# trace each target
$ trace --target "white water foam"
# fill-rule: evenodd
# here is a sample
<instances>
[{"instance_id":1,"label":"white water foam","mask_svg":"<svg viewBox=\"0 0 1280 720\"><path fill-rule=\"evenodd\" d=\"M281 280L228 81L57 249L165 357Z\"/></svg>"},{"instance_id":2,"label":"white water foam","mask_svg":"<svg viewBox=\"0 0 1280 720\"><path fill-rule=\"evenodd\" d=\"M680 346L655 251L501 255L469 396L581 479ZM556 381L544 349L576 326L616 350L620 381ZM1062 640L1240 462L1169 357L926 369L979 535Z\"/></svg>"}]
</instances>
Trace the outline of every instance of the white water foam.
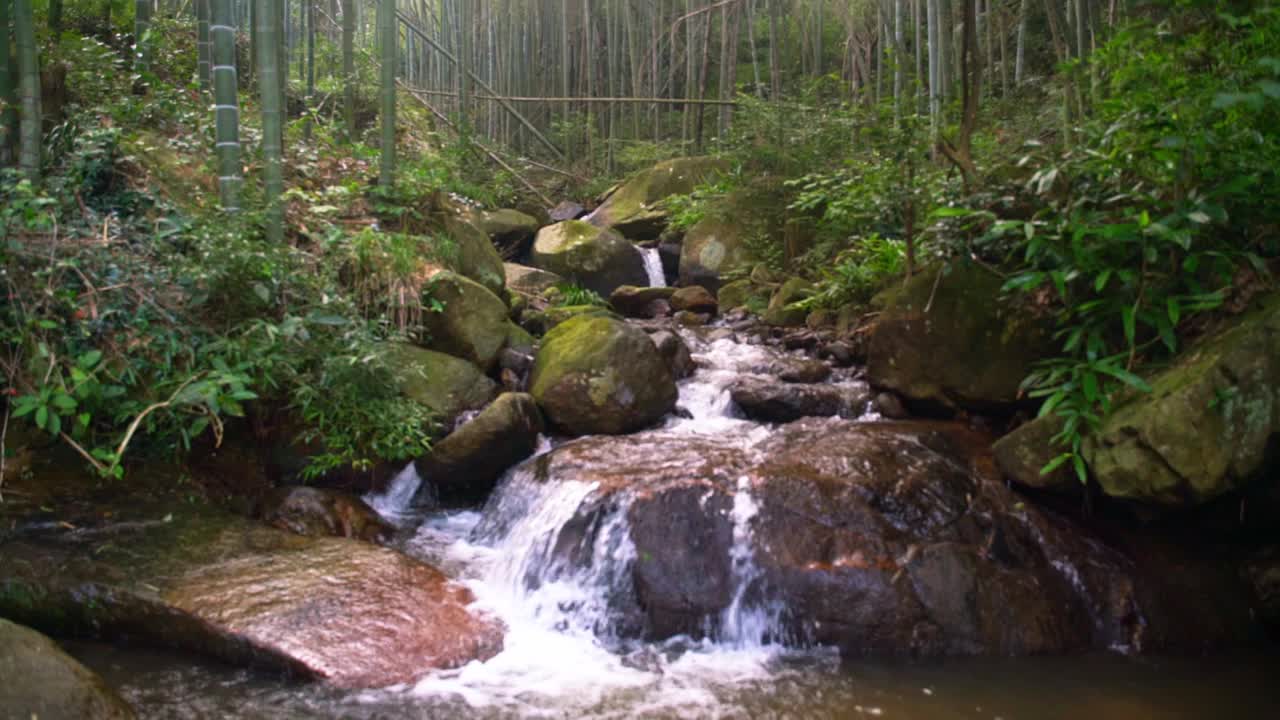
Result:
<instances>
[{"instance_id":1,"label":"white water foam","mask_svg":"<svg viewBox=\"0 0 1280 720\"><path fill-rule=\"evenodd\" d=\"M410 517L413 500L422 482L418 474L414 463L410 462L396 475L381 493L371 491L361 498L385 519L397 524Z\"/></svg>"},{"instance_id":2,"label":"white water foam","mask_svg":"<svg viewBox=\"0 0 1280 720\"><path fill-rule=\"evenodd\" d=\"M638 248L641 252L648 279L648 285L651 287L666 287L667 285L659 251L655 246L648 248Z\"/></svg>"}]
</instances>

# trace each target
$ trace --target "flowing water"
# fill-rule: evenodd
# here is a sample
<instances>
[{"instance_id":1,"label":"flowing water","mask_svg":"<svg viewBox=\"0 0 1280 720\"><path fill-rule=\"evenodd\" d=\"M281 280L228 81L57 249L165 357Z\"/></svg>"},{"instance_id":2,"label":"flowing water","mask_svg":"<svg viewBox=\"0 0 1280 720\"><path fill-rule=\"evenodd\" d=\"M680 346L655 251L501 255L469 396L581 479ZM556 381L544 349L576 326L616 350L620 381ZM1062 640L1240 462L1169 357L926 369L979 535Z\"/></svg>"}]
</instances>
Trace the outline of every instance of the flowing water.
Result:
<instances>
[{"instance_id":1,"label":"flowing water","mask_svg":"<svg viewBox=\"0 0 1280 720\"><path fill-rule=\"evenodd\" d=\"M644 248L639 248L642 255L648 279L649 286L654 287L665 287L667 285L659 251L656 247Z\"/></svg>"},{"instance_id":2,"label":"flowing water","mask_svg":"<svg viewBox=\"0 0 1280 720\"><path fill-rule=\"evenodd\" d=\"M408 505L421 481L410 464L383 493L366 499L402 529L401 549L442 569L472 589L479 610L499 616L508 628L503 651L486 662L426 675L416 683L373 691L345 692L318 685L288 685L271 678L163 654L83 644L72 650L122 690L147 718L230 717L257 718L425 718L624 717L801 718L1090 718L1096 720L1146 718L1280 717L1280 696L1272 686L1280 665L1271 657L1216 658L1206 661L1135 659L1118 656L951 661L944 663L842 663L831 651L776 646L777 608L747 592L757 571L751 549L751 520L758 509L744 481L733 498L732 600L704 640L682 637L660 643L625 641L616 636L615 595L627 585L635 551L627 531L625 498L603 514L584 561L568 566L555 553L558 535L580 507L600 497L596 483L535 480L532 462L512 468L484 509L413 516ZM723 331L686 332L699 371L680 384L679 409L653 436L704 436L748 452L771 434L773 428L738 417L727 388L736 377L765 370L779 360L779 351L739 342ZM539 451L546 452L559 441L546 438Z\"/></svg>"}]
</instances>

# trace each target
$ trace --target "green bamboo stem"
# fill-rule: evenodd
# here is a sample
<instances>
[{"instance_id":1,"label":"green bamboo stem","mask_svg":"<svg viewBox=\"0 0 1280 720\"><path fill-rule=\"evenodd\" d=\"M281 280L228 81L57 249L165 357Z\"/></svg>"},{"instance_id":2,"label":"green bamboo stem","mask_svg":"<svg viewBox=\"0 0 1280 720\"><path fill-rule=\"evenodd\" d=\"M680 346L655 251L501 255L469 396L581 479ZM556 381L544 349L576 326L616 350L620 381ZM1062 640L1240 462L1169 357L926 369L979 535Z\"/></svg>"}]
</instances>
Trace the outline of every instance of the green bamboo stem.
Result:
<instances>
[{"instance_id":1,"label":"green bamboo stem","mask_svg":"<svg viewBox=\"0 0 1280 720\"><path fill-rule=\"evenodd\" d=\"M215 104L216 136L215 150L218 161L218 179L222 204L225 210L232 213L238 212L240 188L243 182L240 158L240 146L238 130L238 84L236 66L236 35L233 23L232 0L212 0L212 22L210 29L212 48L212 72Z\"/></svg>"},{"instance_id":2,"label":"green bamboo stem","mask_svg":"<svg viewBox=\"0 0 1280 720\"><path fill-rule=\"evenodd\" d=\"M283 143L283 94L280 82L280 56L279 47L281 43L282 0L254 0L257 4L256 15L259 40L258 45L259 88L262 113L263 139L262 143L264 190L266 207L266 229L268 239L273 242L283 242L283 209L281 202L283 187L282 149Z\"/></svg>"},{"instance_id":3,"label":"green bamboo stem","mask_svg":"<svg viewBox=\"0 0 1280 720\"><path fill-rule=\"evenodd\" d=\"M14 0L14 34L17 50L17 64L21 97L20 118L20 138L19 165L31 181L39 181L41 169L41 102L39 68L35 37L34 20L31 0Z\"/></svg>"},{"instance_id":4,"label":"green bamboo stem","mask_svg":"<svg viewBox=\"0 0 1280 720\"><path fill-rule=\"evenodd\" d=\"M342 11L342 43L344 94L344 117L348 140L354 140L356 133L354 43L356 24L356 0L343 0Z\"/></svg>"},{"instance_id":5,"label":"green bamboo stem","mask_svg":"<svg viewBox=\"0 0 1280 720\"><path fill-rule=\"evenodd\" d=\"M17 126L16 65L13 61L10 43L10 24L12 0L0 0L0 166L8 166L14 161L13 144L17 131Z\"/></svg>"},{"instance_id":6,"label":"green bamboo stem","mask_svg":"<svg viewBox=\"0 0 1280 720\"><path fill-rule=\"evenodd\" d=\"M380 186L389 190L394 184L395 165L396 69L396 55L398 40L396 0L380 0L377 20L378 26L378 40L380 45L381 132Z\"/></svg>"},{"instance_id":7,"label":"green bamboo stem","mask_svg":"<svg viewBox=\"0 0 1280 720\"><path fill-rule=\"evenodd\" d=\"M211 0L195 0L197 15L197 72L199 85L202 91L208 91L210 85L211 47L209 30L210 8Z\"/></svg>"},{"instance_id":8,"label":"green bamboo stem","mask_svg":"<svg viewBox=\"0 0 1280 720\"><path fill-rule=\"evenodd\" d=\"M150 0L135 0L135 13L134 34L135 38L134 53L134 72L142 72L147 69L150 56L147 37L151 25L152 11L152 4Z\"/></svg>"}]
</instances>

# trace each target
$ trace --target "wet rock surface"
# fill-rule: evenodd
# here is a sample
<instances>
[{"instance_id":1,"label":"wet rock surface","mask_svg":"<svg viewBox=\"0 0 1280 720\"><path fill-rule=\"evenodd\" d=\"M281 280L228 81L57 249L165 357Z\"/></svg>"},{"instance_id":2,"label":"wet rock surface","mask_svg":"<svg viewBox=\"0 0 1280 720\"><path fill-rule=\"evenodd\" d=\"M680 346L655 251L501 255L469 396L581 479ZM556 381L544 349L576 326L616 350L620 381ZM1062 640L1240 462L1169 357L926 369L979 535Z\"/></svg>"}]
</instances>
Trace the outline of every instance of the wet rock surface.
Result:
<instances>
[{"instance_id":1,"label":"wet rock surface","mask_svg":"<svg viewBox=\"0 0 1280 720\"><path fill-rule=\"evenodd\" d=\"M469 610L471 593L432 567L389 549L348 539L302 537L232 516L174 512L163 518L140 520L98 528L19 535L0 544L0 613L51 632L143 642L211 655L236 664L262 666L347 687L379 687L411 680L435 668L448 668L492 656L502 647L502 624Z\"/></svg>"},{"instance_id":2,"label":"wet rock surface","mask_svg":"<svg viewBox=\"0 0 1280 720\"><path fill-rule=\"evenodd\" d=\"M622 285L643 286L648 285L648 277L641 253L632 243L613 230L594 226L583 221L571 220L542 228L537 234L532 251L532 264L537 268L554 273L606 297Z\"/></svg>"},{"instance_id":3,"label":"wet rock surface","mask_svg":"<svg viewBox=\"0 0 1280 720\"><path fill-rule=\"evenodd\" d=\"M623 584L609 594L612 631L624 637L662 638L685 632L729 639L742 628L743 611L763 615L773 637L786 643L834 645L845 655L1017 655L1122 648L1137 651L1204 648L1246 642L1256 632L1239 585L1208 557L1192 557L1152 547L1118 549L1061 517L1033 508L1006 487L995 472L987 437L955 424L859 422L827 418L795 421L756 445L658 431L616 438L591 437L565 444L530 462L525 470L540 483L595 483L596 488L557 534L547 566L563 573L609 562L597 549L619 541L608 534L621 532L635 549L627 571L610 570ZM1187 627L1200 613L1215 614L1214 622Z\"/></svg>"},{"instance_id":4,"label":"wet rock surface","mask_svg":"<svg viewBox=\"0 0 1280 720\"><path fill-rule=\"evenodd\" d=\"M131 720L136 716L128 704L97 675L66 654L50 639L30 629L0 618L0 717L22 720Z\"/></svg>"},{"instance_id":5,"label":"wet rock surface","mask_svg":"<svg viewBox=\"0 0 1280 720\"><path fill-rule=\"evenodd\" d=\"M317 537L342 537L374 542L386 541L394 529L361 499L351 494L336 490L303 486L277 488L267 494L259 504L256 515L266 524L301 535Z\"/></svg>"},{"instance_id":6,"label":"wet rock surface","mask_svg":"<svg viewBox=\"0 0 1280 720\"><path fill-rule=\"evenodd\" d=\"M828 384L784 383L765 378L743 377L730 387L731 397L747 418L764 422L785 423L805 417L827 417L836 416L854 418L862 414L872 396L870 388L864 383Z\"/></svg>"}]
</instances>

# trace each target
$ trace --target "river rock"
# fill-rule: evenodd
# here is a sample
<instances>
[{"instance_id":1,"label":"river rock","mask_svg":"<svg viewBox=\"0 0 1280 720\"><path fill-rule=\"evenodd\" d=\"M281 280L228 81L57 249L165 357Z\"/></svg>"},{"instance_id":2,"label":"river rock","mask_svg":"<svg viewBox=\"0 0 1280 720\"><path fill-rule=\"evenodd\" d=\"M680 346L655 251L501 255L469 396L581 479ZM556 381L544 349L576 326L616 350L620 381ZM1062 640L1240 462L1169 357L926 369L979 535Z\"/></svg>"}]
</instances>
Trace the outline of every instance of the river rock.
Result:
<instances>
[{"instance_id":1,"label":"river rock","mask_svg":"<svg viewBox=\"0 0 1280 720\"><path fill-rule=\"evenodd\" d=\"M1027 312L1024 301L1002 296L1003 279L975 263L960 261L947 266L938 266L922 271L902 285L882 293L875 301L884 307L870 336L867 376L873 386L893 391L920 408L932 412L951 412L961 409L983 412L1007 411L1019 400L1020 384L1036 362L1055 349L1051 338L1052 322Z\"/></svg>"},{"instance_id":2,"label":"river rock","mask_svg":"<svg viewBox=\"0 0 1280 720\"><path fill-rule=\"evenodd\" d=\"M414 401L429 408L444 427L451 426L456 417L464 411L485 406L497 393L497 385L475 365L467 361L444 353L428 350L404 343L389 343L386 347L386 361L401 392Z\"/></svg>"},{"instance_id":3,"label":"river rock","mask_svg":"<svg viewBox=\"0 0 1280 720\"><path fill-rule=\"evenodd\" d=\"M423 296L435 301L436 305L423 311L420 322L426 335L423 342L432 348L471 362L487 372L493 366L498 354L506 344L511 327L506 303L480 284L454 273L446 271L432 276Z\"/></svg>"},{"instance_id":4,"label":"river rock","mask_svg":"<svg viewBox=\"0 0 1280 720\"><path fill-rule=\"evenodd\" d=\"M1064 465L1047 474L1042 474L1043 469L1066 449L1054 441L1054 436L1061 432L1064 420L1058 416L1051 414L1025 423L993 443L993 453L998 467L1005 477L1026 487L1063 492L1079 490L1082 485L1069 464Z\"/></svg>"},{"instance_id":5,"label":"river rock","mask_svg":"<svg viewBox=\"0 0 1280 720\"><path fill-rule=\"evenodd\" d=\"M859 417L872 395L871 389L864 383L822 384L781 383L766 378L743 377L734 381L729 390L732 398L747 418L764 422L785 423L804 417Z\"/></svg>"},{"instance_id":6,"label":"river rock","mask_svg":"<svg viewBox=\"0 0 1280 720\"><path fill-rule=\"evenodd\" d=\"M668 301L677 290L673 287L639 287L631 285L624 285L615 289L609 296L609 304L616 310L625 317L638 318L655 318L655 302L660 301Z\"/></svg>"},{"instance_id":7,"label":"river rock","mask_svg":"<svg viewBox=\"0 0 1280 720\"><path fill-rule=\"evenodd\" d=\"M728 169L726 161L708 157L690 157L669 160L636 174L614 190L597 209L586 217L585 221L601 228L612 228L630 240L647 240L657 238L667 224L668 212L661 201L672 195L690 193L693 189L713 176Z\"/></svg>"},{"instance_id":8,"label":"river rock","mask_svg":"<svg viewBox=\"0 0 1280 720\"><path fill-rule=\"evenodd\" d=\"M545 336L530 377L531 393L552 423L567 432L578 435L599 433L614 434L630 432L654 423L674 408L677 394L672 372L654 344L643 331L617 319L597 316L577 316L560 324Z\"/></svg>"},{"instance_id":9,"label":"river rock","mask_svg":"<svg viewBox=\"0 0 1280 720\"><path fill-rule=\"evenodd\" d=\"M1254 593L1254 606L1259 617L1270 626L1273 634L1280 633L1280 546L1271 546L1256 552L1244 563L1243 572Z\"/></svg>"},{"instance_id":10,"label":"river rock","mask_svg":"<svg viewBox=\"0 0 1280 720\"><path fill-rule=\"evenodd\" d=\"M617 287L624 285L643 286L648 285L648 277L641 252L620 234L606 228L600 228L582 221L572 220L545 227L538 232L532 252L532 263L535 267L555 273L607 298Z\"/></svg>"},{"instance_id":11,"label":"river rock","mask_svg":"<svg viewBox=\"0 0 1280 720\"><path fill-rule=\"evenodd\" d=\"M533 454L537 446L539 433L543 430L542 417L532 395L508 392L501 395L478 415L435 444L428 455L416 461L417 473L434 489L436 498L447 503L471 503L481 501L489 494L505 470Z\"/></svg>"},{"instance_id":12,"label":"river rock","mask_svg":"<svg viewBox=\"0 0 1280 720\"><path fill-rule=\"evenodd\" d=\"M654 343L659 352L670 368L675 379L680 380L692 375L696 368L689 349L686 343L677 333L667 330L660 330L651 334L650 338Z\"/></svg>"},{"instance_id":13,"label":"river rock","mask_svg":"<svg viewBox=\"0 0 1280 720\"><path fill-rule=\"evenodd\" d=\"M351 538L372 542L380 542L388 540L394 529L358 496L337 490L304 486L276 488L259 502L256 514L264 522L273 527L303 535L319 537L326 536Z\"/></svg>"},{"instance_id":14,"label":"river rock","mask_svg":"<svg viewBox=\"0 0 1280 720\"><path fill-rule=\"evenodd\" d=\"M781 327L798 327L804 325L808 311L800 308L793 307L793 305L809 296L813 288L812 284L802 278L794 277L785 281L772 295L762 319L766 324Z\"/></svg>"},{"instance_id":15,"label":"river rock","mask_svg":"<svg viewBox=\"0 0 1280 720\"><path fill-rule=\"evenodd\" d=\"M676 311L689 311L695 313L714 315L717 311L718 307L716 299L706 288L696 285L679 288L672 296L670 300L672 309Z\"/></svg>"},{"instance_id":16,"label":"river rock","mask_svg":"<svg viewBox=\"0 0 1280 720\"><path fill-rule=\"evenodd\" d=\"M748 255L743 236L743 226L731 215L726 217L718 214L703 219L688 230L682 243L679 264L679 282L683 285L700 285L715 293L723 285L723 275L742 266L747 262Z\"/></svg>"},{"instance_id":17,"label":"river rock","mask_svg":"<svg viewBox=\"0 0 1280 720\"><path fill-rule=\"evenodd\" d=\"M606 307L598 305L571 305L549 307L545 310L526 313L521 322L529 332L540 335L544 335L559 325L570 319L580 316L603 317L620 319L618 315L612 312Z\"/></svg>"},{"instance_id":18,"label":"river rock","mask_svg":"<svg viewBox=\"0 0 1280 720\"><path fill-rule=\"evenodd\" d=\"M757 298L756 287L750 279L741 279L721 285L717 294L717 302L719 307L729 310L747 305L753 298ZM762 304L766 302L763 298L757 301Z\"/></svg>"},{"instance_id":19,"label":"river rock","mask_svg":"<svg viewBox=\"0 0 1280 720\"><path fill-rule=\"evenodd\" d=\"M1152 393L1133 397L1117 406L1098 430L1087 437L1082 452L1093 476L1106 495L1165 506L1183 506L1203 503L1240 487L1274 467L1274 452L1280 431L1280 298L1272 298L1219 334L1200 342L1173 366L1150 379Z\"/></svg>"},{"instance_id":20,"label":"river rock","mask_svg":"<svg viewBox=\"0 0 1280 720\"><path fill-rule=\"evenodd\" d=\"M587 211L581 204L570 201L562 201L548 212L549 219L554 223L581 218Z\"/></svg>"},{"instance_id":21,"label":"river rock","mask_svg":"<svg viewBox=\"0 0 1280 720\"><path fill-rule=\"evenodd\" d=\"M209 655L237 665L263 667L350 688L376 688L413 681L434 669L454 668L493 656L502 648L502 624L468 608L474 599L468 590L436 569L388 548L343 538L299 536L205 508L170 506L155 515L112 526L79 528L75 531L11 536L0 543L0 614L37 628L73 635L91 635L154 644Z\"/></svg>"},{"instance_id":22,"label":"river rock","mask_svg":"<svg viewBox=\"0 0 1280 720\"><path fill-rule=\"evenodd\" d=\"M764 636L750 627L768 626L767 637L789 644L834 646L847 656L1023 655L1123 648L1134 652L1205 648L1248 642L1256 632L1241 581L1210 555L1169 555L1146 545L1122 552L1062 518L1036 509L1011 492L993 470L988 438L956 424L805 419L791 424L749 451L730 439L648 432L618 438L590 437L563 445L516 471L494 505L502 508L506 492L527 493L518 484L579 483L591 486L573 517L548 540L532 569L542 579L586 573L608 578L609 630L621 637L665 638L685 633L758 643ZM744 623L734 605L757 619ZM612 549L629 540L631 549L621 554Z\"/></svg>"},{"instance_id":23,"label":"river rock","mask_svg":"<svg viewBox=\"0 0 1280 720\"><path fill-rule=\"evenodd\" d=\"M35 631L0 618L0 683L0 716L17 720L132 720L135 716L129 705L97 675L69 656L50 639Z\"/></svg>"},{"instance_id":24,"label":"river rock","mask_svg":"<svg viewBox=\"0 0 1280 720\"><path fill-rule=\"evenodd\" d=\"M832 373L831 367L826 363L818 360L804 359L799 359L785 363L778 374L782 381L788 383L819 383L825 381Z\"/></svg>"},{"instance_id":25,"label":"river rock","mask_svg":"<svg viewBox=\"0 0 1280 720\"><path fill-rule=\"evenodd\" d=\"M545 291L565 282L564 278L554 273L539 269L513 263L504 263L504 270L507 287L512 291L528 298L539 298Z\"/></svg>"},{"instance_id":26,"label":"river rock","mask_svg":"<svg viewBox=\"0 0 1280 720\"><path fill-rule=\"evenodd\" d=\"M482 213L479 217L477 224L499 251L500 256L506 258L515 258L523 256L528 250L535 233L539 227L538 221L531 216L513 209L502 209Z\"/></svg>"},{"instance_id":27,"label":"river rock","mask_svg":"<svg viewBox=\"0 0 1280 720\"><path fill-rule=\"evenodd\" d=\"M457 246L456 256L449 265L460 274L480 284L497 296L502 296L505 284L505 277L503 260L486 233L463 216L449 216L445 221L445 231Z\"/></svg>"}]
</instances>

